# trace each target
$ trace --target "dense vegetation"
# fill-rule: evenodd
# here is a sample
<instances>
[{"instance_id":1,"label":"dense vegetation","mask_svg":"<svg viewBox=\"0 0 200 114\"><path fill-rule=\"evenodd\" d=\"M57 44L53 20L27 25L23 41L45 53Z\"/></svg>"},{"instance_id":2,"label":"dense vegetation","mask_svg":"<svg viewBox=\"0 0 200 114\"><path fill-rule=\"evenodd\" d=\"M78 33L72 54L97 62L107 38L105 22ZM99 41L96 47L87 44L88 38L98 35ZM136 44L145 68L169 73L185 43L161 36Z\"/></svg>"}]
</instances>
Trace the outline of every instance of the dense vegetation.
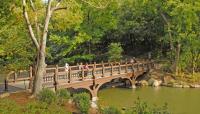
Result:
<instances>
[{"instance_id":1,"label":"dense vegetation","mask_svg":"<svg viewBox=\"0 0 200 114\"><path fill-rule=\"evenodd\" d=\"M78 0L73 2L69 0L64 0L63 4L69 6L69 8L57 11L55 13L50 21L47 39L46 60L46 64L59 64L63 65L66 61L72 64L76 62L84 62L98 61L112 59L109 49L111 43L116 43L122 46L123 50L123 56L146 56L147 52L151 52L153 57L159 59L161 58L169 61L169 66L173 66L169 70L175 69L177 73L182 71L192 73L199 71L200 63L200 37L199 26L200 0L167 0L169 1L156 0L152 1L148 0L126 0L122 1L118 0L114 0L106 1L102 0L99 4L92 0L89 2L82 2ZM11 1L13 0L8 0L4 1L1 1L0 6L0 65L2 71L15 70L25 68L29 65L34 65L37 55L36 51L31 42L29 34L22 14L21 0ZM38 36L41 36L41 30L43 27L45 4L40 0L34 0L36 12L32 11L30 6L28 12L33 30ZM38 28L35 28L36 24L39 24ZM28 5L32 5L29 2Z\"/></svg>"}]
</instances>

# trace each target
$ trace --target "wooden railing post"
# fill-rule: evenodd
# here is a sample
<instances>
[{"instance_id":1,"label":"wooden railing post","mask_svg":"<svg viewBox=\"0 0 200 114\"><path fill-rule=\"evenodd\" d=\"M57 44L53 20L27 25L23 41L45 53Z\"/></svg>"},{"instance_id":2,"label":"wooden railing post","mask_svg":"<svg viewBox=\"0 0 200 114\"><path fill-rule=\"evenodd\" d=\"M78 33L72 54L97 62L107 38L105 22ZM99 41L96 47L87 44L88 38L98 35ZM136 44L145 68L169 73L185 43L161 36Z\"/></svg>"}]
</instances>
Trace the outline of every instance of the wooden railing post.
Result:
<instances>
[{"instance_id":1,"label":"wooden railing post","mask_svg":"<svg viewBox=\"0 0 200 114\"><path fill-rule=\"evenodd\" d=\"M111 62L111 77L113 74L113 64Z\"/></svg>"},{"instance_id":2,"label":"wooden railing post","mask_svg":"<svg viewBox=\"0 0 200 114\"><path fill-rule=\"evenodd\" d=\"M125 72L128 73L128 67L127 60L126 58L125 65Z\"/></svg>"},{"instance_id":3,"label":"wooden railing post","mask_svg":"<svg viewBox=\"0 0 200 114\"><path fill-rule=\"evenodd\" d=\"M143 62L142 64L142 69L144 72L144 68L145 64Z\"/></svg>"},{"instance_id":4,"label":"wooden railing post","mask_svg":"<svg viewBox=\"0 0 200 114\"><path fill-rule=\"evenodd\" d=\"M17 74L18 73L14 72L14 82L16 82L17 78Z\"/></svg>"},{"instance_id":5,"label":"wooden railing post","mask_svg":"<svg viewBox=\"0 0 200 114\"><path fill-rule=\"evenodd\" d=\"M132 71L134 71L134 63L132 63Z\"/></svg>"},{"instance_id":6,"label":"wooden railing post","mask_svg":"<svg viewBox=\"0 0 200 114\"><path fill-rule=\"evenodd\" d=\"M121 74L121 63L119 61L119 74Z\"/></svg>"},{"instance_id":7,"label":"wooden railing post","mask_svg":"<svg viewBox=\"0 0 200 114\"><path fill-rule=\"evenodd\" d=\"M56 65L56 67L54 75L54 81L55 91L57 91L58 87L58 65Z\"/></svg>"},{"instance_id":8,"label":"wooden railing post","mask_svg":"<svg viewBox=\"0 0 200 114\"><path fill-rule=\"evenodd\" d=\"M68 83L71 83L72 81L71 77L72 73L71 68L69 65L69 69L68 73L69 71L68 76Z\"/></svg>"},{"instance_id":9,"label":"wooden railing post","mask_svg":"<svg viewBox=\"0 0 200 114\"><path fill-rule=\"evenodd\" d=\"M4 81L4 88L5 86L4 91L8 91L8 78L6 77Z\"/></svg>"},{"instance_id":10,"label":"wooden railing post","mask_svg":"<svg viewBox=\"0 0 200 114\"><path fill-rule=\"evenodd\" d=\"M95 75L96 67L96 62L94 62L92 73L94 81L96 79Z\"/></svg>"},{"instance_id":11,"label":"wooden railing post","mask_svg":"<svg viewBox=\"0 0 200 114\"><path fill-rule=\"evenodd\" d=\"M139 71L139 63L137 63L137 71Z\"/></svg>"},{"instance_id":12,"label":"wooden railing post","mask_svg":"<svg viewBox=\"0 0 200 114\"><path fill-rule=\"evenodd\" d=\"M101 62L102 64L102 77L106 76L105 75L105 69L103 61Z\"/></svg>"},{"instance_id":13,"label":"wooden railing post","mask_svg":"<svg viewBox=\"0 0 200 114\"><path fill-rule=\"evenodd\" d=\"M81 69L81 76L83 81L84 79L85 76L84 75L85 70L84 72L84 68Z\"/></svg>"},{"instance_id":14,"label":"wooden railing post","mask_svg":"<svg viewBox=\"0 0 200 114\"><path fill-rule=\"evenodd\" d=\"M33 80L33 70L32 66L30 66L29 71L29 79L30 77L29 83L29 87L28 88L32 90Z\"/></svg>"}]
</instances>

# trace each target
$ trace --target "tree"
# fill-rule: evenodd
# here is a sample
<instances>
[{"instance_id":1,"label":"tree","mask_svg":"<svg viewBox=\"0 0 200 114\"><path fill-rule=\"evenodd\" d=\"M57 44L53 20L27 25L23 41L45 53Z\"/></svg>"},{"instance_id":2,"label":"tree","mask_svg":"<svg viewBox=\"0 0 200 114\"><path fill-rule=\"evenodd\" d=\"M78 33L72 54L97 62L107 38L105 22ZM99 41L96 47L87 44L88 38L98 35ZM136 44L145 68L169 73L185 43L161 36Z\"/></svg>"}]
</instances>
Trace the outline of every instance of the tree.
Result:
<instances>
[{"instance_id":1,"label":"tree","mask_svg":"<svg viewBox=\"0 0 200 114\"><path fill-rule=\"evenodd\" d=\"M170 27L172 31L171 31L173 39L173 44L176 49L175 50L171 50L175 52L175 72L177 76L180 71L181 71L181 64L185 63L182 58L183 57L190 53L184 53L183 50L184 48L191 49L192 49L193 51L194 47L198 54L199 53L195 47L195 45L188 46L190 45L187 45L191 43L188 43L194 40L195 41L199 37L198 33L199 29L199 14L198 16L199 10L200 12L199 5L200 5L198 1L189 0L178 1L180 0L174 1L170 0L166 2L165 11L165 12L168 16L171 22L171 27Z\"/></svg>"},{"instance_id":2,"label":"tree","mask_svg":"<svg viewBox=\"0 0 200 114\"><path fill-rule=\"evenodd\" d=\"M22 23L23 18L21 14L21 11L19 7L19 1L14 1L9 0L1 2L0 7L0 27L1 25L0 32L0 69L1 73L5 73L5 74L13 70L15 71L21 69L26 69L26 67L30 65L32 62L34 54L32 52L32 46L29 40L26 39L27 35L25 34L26 30L24 27L25 26L23 22Z\"/></svg>"},{"instance_id":3,"label":"tree","mask_svg":"<svg viewBox=\"0 0 200 114\"><path fill-rule=\"evenodd\" d=\"M37 58L35 70L34 85L33 91L33 95L35 95L41 91L42 89L43 76L45 73L46 64L45 60L46 54L46 46L48 34L49 27L50 23L50 19L52 18L52 21L58 22L58 24L63 24L62 22L63 16L58 13L55 12L58 12L60 10L65 10L69 11L68 9L72 9L68 13L67 15L69 16L73 16L73 12L76 11L79 6L80 2L68 0L57 0L59 1L53 0L49 0L45 3L40 0L36 0L36 1L29 0L28 5L26 1L27 0L22 0L23 6L23 13L31 39L36 48L37 52ZM97 1L93 0L90 1L86 0L80 0L90 5L95 7L100 8L104 7L103 5L106 5L108 3L104 1L106 0ZM31 13L35 14L34 15L31 19L29 15ZM55 25L52 24L52 26L58 27L63 26L56 26L56 25L54 22ZM33 23L35 26L34 30L33 28ZM53 19L52 16L53 14L55 14ZM45 21L42 23L41 19ZM101 2L102 3L104 3L102 6ZM45 15L42 13L45 12ZM32 9L31 10L31 11L28 10ZM94 5L97 4L99 5ZM44 7L45 4L45 9ZM41 8L40 10L38 9ZM42 31L40 30L43 29Z\"/></svg>"},{"instance_id":4,"label":"tree","mask_svg":"<svg viewBox=\"0 0 200 114\"><path fill-rule=\"evenodd\" d=\"M108 48L109 48L108 53L108 60L113 61L120 61L121 57L122 59L122 54L123 50L120 43L111 43Z\"/></svg>"}]
</instances>

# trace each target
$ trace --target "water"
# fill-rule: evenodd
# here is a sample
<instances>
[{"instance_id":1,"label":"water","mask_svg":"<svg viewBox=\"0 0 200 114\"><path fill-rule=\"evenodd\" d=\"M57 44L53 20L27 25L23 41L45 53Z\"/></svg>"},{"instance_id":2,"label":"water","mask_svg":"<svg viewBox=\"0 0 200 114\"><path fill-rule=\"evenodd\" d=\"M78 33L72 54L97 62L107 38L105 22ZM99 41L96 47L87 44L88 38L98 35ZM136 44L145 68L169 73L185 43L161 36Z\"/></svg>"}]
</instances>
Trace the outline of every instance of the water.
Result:
<instances>
[{"instance_id":1,"label":"water","mask_svg":"<svg viewBox=\"0 0 200 114\"><path fill-rule=\"evenodd\" d=\"M164 104L164 103L168 103L168 107L169 111L173 114L200 114L200 89L195 88L171 88L163 87L157 88L147 87L144 87L135 89L117 88L112 88L100 90L98 94L99 98L99 101L100 105L105 106L114 106L120 108L125 107L129 107L133 106L134 102L138 97L142 100L148 102L148 104L155 104L161 106L165 105Z\"/></svg>"}]
</instances>

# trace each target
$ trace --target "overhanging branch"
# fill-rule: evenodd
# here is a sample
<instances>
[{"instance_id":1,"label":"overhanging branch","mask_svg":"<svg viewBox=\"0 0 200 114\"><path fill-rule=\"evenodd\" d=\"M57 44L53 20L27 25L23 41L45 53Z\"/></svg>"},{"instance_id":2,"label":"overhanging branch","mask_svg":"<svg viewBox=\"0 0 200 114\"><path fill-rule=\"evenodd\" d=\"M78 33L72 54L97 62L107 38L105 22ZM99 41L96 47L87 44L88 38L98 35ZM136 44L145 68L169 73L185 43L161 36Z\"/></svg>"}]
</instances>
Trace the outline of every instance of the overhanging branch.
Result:
<instances>
[{"instance_id":1,"label":"overhanging branch","mask_svg":"<svg viewBox=\"0 0 200 114\"><path fill-rule=\"evenodd\" d=\"M26 8L26 0L22 0L23 4L23 14L26 21L26 23L28 27L31 38L31 39L36 47L37 50L39 50L39 45L34 33L30 22L29 19L29 18Z\"/></svg>"}]
</instances>

